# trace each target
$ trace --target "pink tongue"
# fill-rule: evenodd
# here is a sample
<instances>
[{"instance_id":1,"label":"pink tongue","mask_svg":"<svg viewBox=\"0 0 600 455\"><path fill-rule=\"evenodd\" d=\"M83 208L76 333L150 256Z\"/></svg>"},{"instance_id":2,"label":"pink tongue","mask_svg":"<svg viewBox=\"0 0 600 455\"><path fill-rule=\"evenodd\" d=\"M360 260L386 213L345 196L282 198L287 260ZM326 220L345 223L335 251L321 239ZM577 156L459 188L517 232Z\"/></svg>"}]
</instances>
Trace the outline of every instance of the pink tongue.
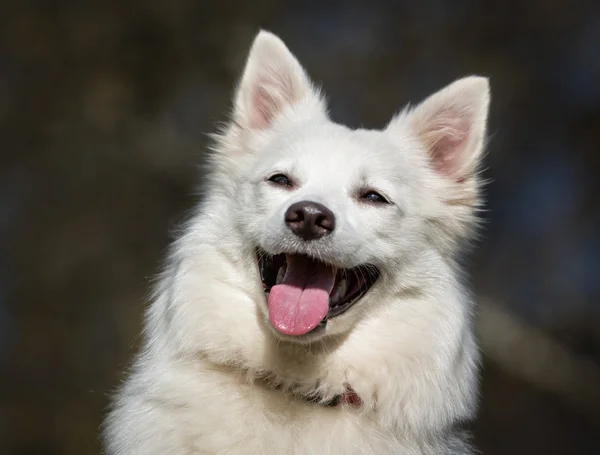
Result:
<instances>
[{"instance_id":1,"label":"pink tongue","mask_svg":"<svg viewBox=\"0 0 600 455\"><path fill-rule=\"evenodd\" d=\"M305 334L314 329L327 315L329 308L329 297L335 282L335 270L331 267L303 256L293 255L286 255L287 267L285 275L281 284L272 287L268 298L269 316L272 324L280 333L297 336Z\"/></svg>"}]
</instances>

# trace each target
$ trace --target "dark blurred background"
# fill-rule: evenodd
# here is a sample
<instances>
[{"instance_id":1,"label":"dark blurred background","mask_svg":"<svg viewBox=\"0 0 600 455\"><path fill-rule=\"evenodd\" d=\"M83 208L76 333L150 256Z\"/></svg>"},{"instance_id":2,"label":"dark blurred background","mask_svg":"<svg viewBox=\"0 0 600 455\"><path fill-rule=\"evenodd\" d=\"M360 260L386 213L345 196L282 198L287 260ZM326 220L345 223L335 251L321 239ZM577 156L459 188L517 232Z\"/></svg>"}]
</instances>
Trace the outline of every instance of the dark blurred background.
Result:
<instances>
[{"instance_id":1,"label":"dark blurred background","mask_svg":"<svg viewBox=\"0 0 600 455\"><path fill-rule=\"evenodd\" d=\"M98 429L110 390L118 385L139 341L141 317L150 285L173 230L195 203L194 188L201 178L199 167L209 132L226 117L232 89L254 35L260 26L278 33L329 95L333 119L355 126L380 127L409 100L416 101L458 77L474 73L490 76L493 96L490 124L488 208L483 240L468 262L479 304L478 330L485 355L480 416L473 428L479 448L486 455L600 454L600 7L600 2L438 0L328 1L91 0L87 1L19 0L0 5L0 369L0 455L99 454Z\"/></svg>"}]
</instances>

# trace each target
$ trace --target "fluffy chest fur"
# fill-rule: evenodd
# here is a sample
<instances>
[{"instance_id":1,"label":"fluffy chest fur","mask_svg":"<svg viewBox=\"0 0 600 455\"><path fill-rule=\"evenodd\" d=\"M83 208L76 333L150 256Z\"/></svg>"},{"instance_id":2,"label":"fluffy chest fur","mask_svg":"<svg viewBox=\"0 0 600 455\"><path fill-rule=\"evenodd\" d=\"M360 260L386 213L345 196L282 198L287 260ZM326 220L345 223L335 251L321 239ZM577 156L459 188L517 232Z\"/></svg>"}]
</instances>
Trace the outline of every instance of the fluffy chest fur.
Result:
<instances>
[{"instance_id":1,"label":"fluffy chest fur","mask_svg":"<svg viewBox=\"0 0 600 455\"><path fill-rule=\"evenodd\" d=\"M168 366L168 375L177 383L153 385L157 389L145 393L146 399L138 401L132 396L139 414L128 417L137 419L128 423L128 429L136 434L135 448L123 445L121 453L174 453L223 454L227 453L260 454L433 454L441 453L450 454L445 448L452 444L461 447L459 440L449 433L427 443L402 437L398 429L380 424L376 413L347 406L325 407L296 400L287 395L256 384L246 384L230 372L200 363L195 375L185 366Z\"/></svg>"}]
</instances>

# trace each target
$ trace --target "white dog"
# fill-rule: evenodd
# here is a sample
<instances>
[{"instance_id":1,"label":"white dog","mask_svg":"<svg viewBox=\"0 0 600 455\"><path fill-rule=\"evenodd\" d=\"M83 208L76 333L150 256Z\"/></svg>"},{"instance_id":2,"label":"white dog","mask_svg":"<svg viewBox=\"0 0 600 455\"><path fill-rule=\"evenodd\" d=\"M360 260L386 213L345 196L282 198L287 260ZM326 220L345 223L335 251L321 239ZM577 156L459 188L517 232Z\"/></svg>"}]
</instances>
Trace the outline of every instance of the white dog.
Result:
<instances>
[{"instance_id":1,"label":"white dog","mask_svg":"<svg viewBox=\"0 0 600 455\"><path fill-rule=\"evenodd\" d=\"M324 101L297 60L278 37L261 31L253 43L234 101L232 122L216 139L205 200L172 249L147 315L143 348L104 426L107 451L110 455L199 454L405 454L471 454L460 425L474 415L477 398L478 352L472 331L472 302L460 283L456 255L475 229L481 189L477 171L484 144L489 97L488 80L479 76L461 79L393 118L384 131L355 130L330 122Z\"/></svg>"}]
</instances>

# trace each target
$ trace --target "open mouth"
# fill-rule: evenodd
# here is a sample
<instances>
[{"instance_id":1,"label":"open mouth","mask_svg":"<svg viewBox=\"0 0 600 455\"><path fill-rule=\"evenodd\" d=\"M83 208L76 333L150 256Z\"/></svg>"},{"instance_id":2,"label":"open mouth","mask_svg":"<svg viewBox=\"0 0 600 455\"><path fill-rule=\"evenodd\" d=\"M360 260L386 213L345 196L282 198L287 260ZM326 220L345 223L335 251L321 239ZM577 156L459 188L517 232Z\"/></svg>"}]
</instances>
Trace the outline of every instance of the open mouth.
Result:
<instances>
[{"instance_id":1,"label":"open mouth","mask_svg":"<svg viewBox=\"0 0 600 455\"><path fill-rule=\"evenodd\" d=\"M379 276L379 271L371 264L348 269L338 268L305 255L295 254L280 254L273 256L258 252L258 261L263 287L268 296L269 316L274 327L283 334L297 336L305 334L319 327L324 327L329 319L343 314L367 293Z\"/></svg>"}]
</instances>

